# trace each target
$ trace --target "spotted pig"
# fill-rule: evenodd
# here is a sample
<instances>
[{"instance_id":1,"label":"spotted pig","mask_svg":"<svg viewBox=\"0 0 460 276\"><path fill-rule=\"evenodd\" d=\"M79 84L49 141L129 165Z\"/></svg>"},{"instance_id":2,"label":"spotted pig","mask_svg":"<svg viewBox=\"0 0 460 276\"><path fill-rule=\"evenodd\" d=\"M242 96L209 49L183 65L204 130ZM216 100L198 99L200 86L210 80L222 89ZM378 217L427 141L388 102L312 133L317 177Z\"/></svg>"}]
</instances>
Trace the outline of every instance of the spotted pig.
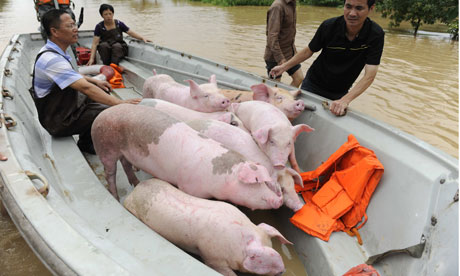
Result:
<instances>
[{"instance_id":1,"label":"spotted pig","mask_svg":"<svg viewBox=\"0 0 460 276\"><path fill-rule=\"evenodd\" d=\"M262 209L279 208L283 203L282 198L269 189L266 183L272 180L266 168L248 160L238 153L226 148L219 143L195 131L184 123L170 116L151 107L139 105L120 104L109 108L99 114L94 122L91 131L95 149L103 165L110 191L114 197L118 199L115 179L116 175L116 162L120 160L131 185L137 185L139 181L132 170L134 166L158 178L175 185L184 192L197 197L225 200L253 209Z\"/></svg>"}]
</instances>

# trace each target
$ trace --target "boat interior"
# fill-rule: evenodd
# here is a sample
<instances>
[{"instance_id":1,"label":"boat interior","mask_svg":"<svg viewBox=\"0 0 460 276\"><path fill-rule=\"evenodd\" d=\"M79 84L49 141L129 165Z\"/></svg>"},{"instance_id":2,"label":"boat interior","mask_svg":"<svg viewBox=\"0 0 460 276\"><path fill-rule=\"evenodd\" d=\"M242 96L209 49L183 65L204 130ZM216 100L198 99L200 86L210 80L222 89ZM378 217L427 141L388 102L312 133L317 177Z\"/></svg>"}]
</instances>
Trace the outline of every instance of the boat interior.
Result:
<instances>
[{"instance_id":1,"label":"boat interior","mask_svg":"<svg viewBox=\"0 0 460 276\"><path fill-rule=\"evenodd\" d=\"M76 137L57 138L51 136L40 126L33 101L28 92L35 56L44 43L39 33L18 35L12 38L0 61L4 127L0 128L0 151L9 153L10 162L1 164L2 201L29 245L50 270L59 274L107 275L178 275L218 275L215 271L169 242L150 229L127 211L107 190L103 167L96 155L82 154L76 144ZM263 221L276 227L293 245L273 245L282 255L286 265L286 275L314 275L329 276L342 275L354 266L364 263L372 256L390 252L373 265L381 275L447 275L458 270L458 160L397 129L352 110L344 117L335 117L322 107L323 98L302 90L301 97L308 107L292 124L305 123L315 128L315 132L299 135L295 144L297 160L303 172L315 169L345 142L349 134L353 134L362 145L374 151L385 168L385 172L373 195L367 210L368 221L359 231L364 245L358 244L357 239L342 232L333 232L328 243L311 236L292 225L289 220L294 213L286 207L268 211L252 211L241 208L256 224ZM127 38L130 56L120 63L125 69L123 76L126 88L115 89L114 95L123 99L141 97L143 82L152 75L153 69L162 74L169 74L180 84L186 79L192 79L199 83L206 82L211 74L216 74L219 88L248 90L251 85L263 82L288 89L292 88L234 68L181 52ZM117 187L122 202L133 188L128 182L120 164L117 171ZM79 44L91 48L92 32L80 32ZM138 171L137 176L141 179L149 179L151 175ZM49 193L41 193L43 186L49 186ZM418 254L408 250L416 246Z\"/></svg>"}]
</instances>

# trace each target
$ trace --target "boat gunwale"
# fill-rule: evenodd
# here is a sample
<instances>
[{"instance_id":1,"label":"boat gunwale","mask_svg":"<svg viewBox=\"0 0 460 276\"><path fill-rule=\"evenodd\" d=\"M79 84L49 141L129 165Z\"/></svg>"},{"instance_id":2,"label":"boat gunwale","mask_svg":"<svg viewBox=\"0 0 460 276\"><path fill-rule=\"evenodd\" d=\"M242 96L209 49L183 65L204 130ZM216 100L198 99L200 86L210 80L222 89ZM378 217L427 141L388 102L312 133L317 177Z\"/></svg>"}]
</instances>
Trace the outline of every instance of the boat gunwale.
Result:
<instances>
[{"instance_id":1,"label":"boat gunwale","mask_svg":"<svg viewBox=\"0 0 460 276\"><path fill-rule=\"evenodd\" d=\"M29 187L36 190L35 186L22 169L17 160L15 155L12 151L11 143L6 133L8 130L4 124L5 120L4 105L5 98L2 92L0 95L0 114L1 118L0 127L0 139L2 143L0 147L2 154L8 157L8 166L4 166L0 171L0 199L9 216L28 245L49 271L56 275L76 275L76 274L50 247L35 228L15 199L12 193L10 179L7 173L14 173L19 178L23 178ZM19 38L24 34L16 34L10 39L9 43L1 54L0 63L0 86L3 92L4 88L4 80L5 76L4 72L9 61L8 59L13 51L15 44L19 43Z\"/></svg>"},{"instance_id":2,"label":"boat gunwale","mask_svg":"<svg viewBox=\"0 0 460 276\"><path fill-rule=\"evenodd\" d=\"M9 216L24 239L30 248L49 271L54 275L79 275L69 267L51 248L41 236L29 220L21 209L8 188L6 187L4 174L0 171L0 197L7 211Z\"/></svg>"}]
</instances>

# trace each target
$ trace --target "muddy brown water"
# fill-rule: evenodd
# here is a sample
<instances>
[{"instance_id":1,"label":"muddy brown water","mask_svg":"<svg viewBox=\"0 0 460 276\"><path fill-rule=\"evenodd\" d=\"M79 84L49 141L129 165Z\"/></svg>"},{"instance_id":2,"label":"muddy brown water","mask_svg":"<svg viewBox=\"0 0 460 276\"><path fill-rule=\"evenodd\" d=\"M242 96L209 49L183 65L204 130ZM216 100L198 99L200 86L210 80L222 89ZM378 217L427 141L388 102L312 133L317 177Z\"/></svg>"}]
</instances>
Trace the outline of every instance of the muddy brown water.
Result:
<instances>
[{"instance_id":1,"label":"muddy brown water","mask_svg":"<svg viewBox=\"0 0 460 276\"><path fill-rule=\"evenodd\" d=\"M441 32L446 29L441 25L425 26L415 39L408 31L410 27L407 23L397 30L388 30L388 21L377 14L371 14L371 18L379 23L386 31L385 46L378 75L370 88L351 104L350 108L369 115L413 135L453 156L458 158L458 42L452 42L447 34ZM263 53L265 45L265 19L267 7L220 7L185 1L163 0L134 0L128 1L105 1L115 7L115 17L123 21L135 31L149 38L157 44L209 59L261 75L266 75ZM0 216L0 275L50 275L22 238L10 219L5 216ZM17 33L37 32L38 25L32 1L0 0L0 49L4 49L11 37ZM299 6L298 11L296 44L299 49L307 45L319 24L325 19L343 14L341 9L319 7ZM92 29L101 19L98 13L99 6L103 1L89 0L75 0L77 17L82 4L85 8L85 21L81 29ZM305 275L301 268L291 272L289 267L296 267L297 263L289 266L286 275ZM286 255L292 256L292 248L274 244ZM302 64L304 74L316 55ZM258 215L252 220L271 220L266 217ZM282 81L289 82L289 78L284 77Z\"/></svg>"}]
</instances>

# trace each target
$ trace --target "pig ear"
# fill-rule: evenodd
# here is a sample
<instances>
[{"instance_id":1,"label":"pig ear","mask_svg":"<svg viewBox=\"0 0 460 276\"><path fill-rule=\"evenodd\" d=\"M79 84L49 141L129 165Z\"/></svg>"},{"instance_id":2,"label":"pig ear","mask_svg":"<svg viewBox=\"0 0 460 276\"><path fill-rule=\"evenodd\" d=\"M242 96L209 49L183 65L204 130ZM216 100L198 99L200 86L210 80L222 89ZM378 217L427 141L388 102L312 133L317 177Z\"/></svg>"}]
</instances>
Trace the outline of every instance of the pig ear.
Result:
<instances>
[{"instance_id":1,"label":"pig ear","mask_svg":"<svg viewBox=\"0 0 460 276\"><path fill-rule=\"evenodd\" d=\"M270 87L269 88L266 84L260 83L262 84L253 85L250 87L253 92L253 100L256 100L260 101L269 102L269 99L271 95L273 97L274 92L272 91Z\"/></svg>"},{"instance_id":2,"label":"pig ear","mask_svg":"<svg viewBox=\"0 0 460 276\"><path fill-rule=\"evenodd\" d=\"M302 132L310 132L314 131L314 128L312 128L309 126L305 124L298 124L293 127L293 140L295 141L298 135Z\"/></svg>"},{"instance_id":3,"label":"pig ear","mask_svg":"<svg viewBox=\"0 0 460 276\"><path fill-rule=\"evenodd\" d=\"M230 108L229 106L228 111L232 112L232 113L236 114L236 113L238 109L240 104L238 103L231 103Z\"/></svg>"},{"instance_id":4,"label":"pig ear","mask_svg":"<svg viewBox=\"0 0 460 276\"><path fill-rule=\"evenodd\" d=\"M228 112L223 113L225 114L220 115L217 119L218 120L224 122L228 124L230 124L232 120L232 113Z\"/></svg>"},{"instance_id":5,"label":"pig ear","mask_svg":"<svg viewBox=\"0 0 460 276\"><path fill-rule=\"evenodd\" d=\"M252 135L255 140L260 144L266 144L269 138L270 132L271 129L268 127L264 127L253 132Z\"/></svg>"},{"instance_id":6,"label":"pig ear","mask_svg":"<svg viewBox=\"0 0 460 276\"><path fill-rule=\"evenodd\" d=\"M246 256L243 262L243 267L248 271L252 273L265 275L271 273L274 268L280 271L284 271L284 264L281 257L277 251L270 247L263 246L260 242L252 241L245 249L245 254Z\"/></svg>"},{"instance_id":7,"label":"pig ear","mask_svg":"<svg viewBox=\"0 0 460 276\"><path fill-rule=\"evenodd\" d=\"M277 180L277 178L272 176L272 180L271 181L267 181L265 182L268 188L274 192L277 196L282 196L282 192L281 187Z\"/></svg>"},{"instance_id":8,"label":"pig ear","mask_svg":"<svg viewBox=\"0 0 460 276\"><path fill-rule=\"evenodd\" d=\"M195 99L199 97L202 93L201 89L195 81L191 80L186 80L184 81L189 83L190 90L190 94L193 99Z\"/></svg>"},{"instance_id":9,"label":"pig ear","mask_svg":"<svg viewBox=\"0 0 460 276\"><path fill-rule=\"evenodd\" d=\"M153 75L156 76L157 74L156 69L153 69Z\"/></svg>"},{"instance_id":10,"label":"pig ear","mask_svg":"<svg viewBox=\"0 0 460 276\"><path fill-rule=\"evenodd\" d=\"M217 84L216 75L214 74L212 74L209 79L209 83Z\"/></svg>"},{"instance_id":11,"label":"pig ear","mask_svg":"<svg viewBox=\"0 0 460 276\"><path fill-rule=\"evenodd\" d=\"M279 241L283 244L293 244L285 238L277 229L269 225L264 223L261 223L256 226L260 228L270 237L275 237L279 239Z\"/></svg>"},{"instance_id":12,"label":"pig ear","mask_svg":"<svg viewBox=\"0 0 460 276\"><path fill-rule=\"evenodd\" d=\"M265 170L265 175L263 171L264 168L266 170L263 166L258 166L253 163L244 162L241 165L238 172L238 180L246 184L259 183L273 180L271 178Z\"/></svg>"},{"instance_id":13,"label":"pig ear","mask_svg":"<svg viewBox=\"0 0 460 276\"><path fill-rule=\"evenodd\" d=\"M301 94L301 90L299 89L297 90L293 90L289 91L289 94L293 96L295 98L299 95Z\"/></svg>"},{"instance_id":14,"label":"pig ear","mask_svg":"<svg viewBox=\"0 0 460 276\"><path fill-rule=\"evenodd\" d=\"M229 123L233 126L240 127L240 122L237 120L239 120L236 116L235 114L231 113L230 112L231 118Z\"/></svg>"},{"instance_id":15,"label":"pig ear","mask_svg":"<svg viewBox=\"0 0 460 276\"><path fill-rule=\"evenodd\" d=\"M293 169L291 168L286 168L286 171L292 176L294 180L294 184L300 185L303 189L304 185L303 187L303 181L299 173Z\"/></svg>"}]
</instances>

